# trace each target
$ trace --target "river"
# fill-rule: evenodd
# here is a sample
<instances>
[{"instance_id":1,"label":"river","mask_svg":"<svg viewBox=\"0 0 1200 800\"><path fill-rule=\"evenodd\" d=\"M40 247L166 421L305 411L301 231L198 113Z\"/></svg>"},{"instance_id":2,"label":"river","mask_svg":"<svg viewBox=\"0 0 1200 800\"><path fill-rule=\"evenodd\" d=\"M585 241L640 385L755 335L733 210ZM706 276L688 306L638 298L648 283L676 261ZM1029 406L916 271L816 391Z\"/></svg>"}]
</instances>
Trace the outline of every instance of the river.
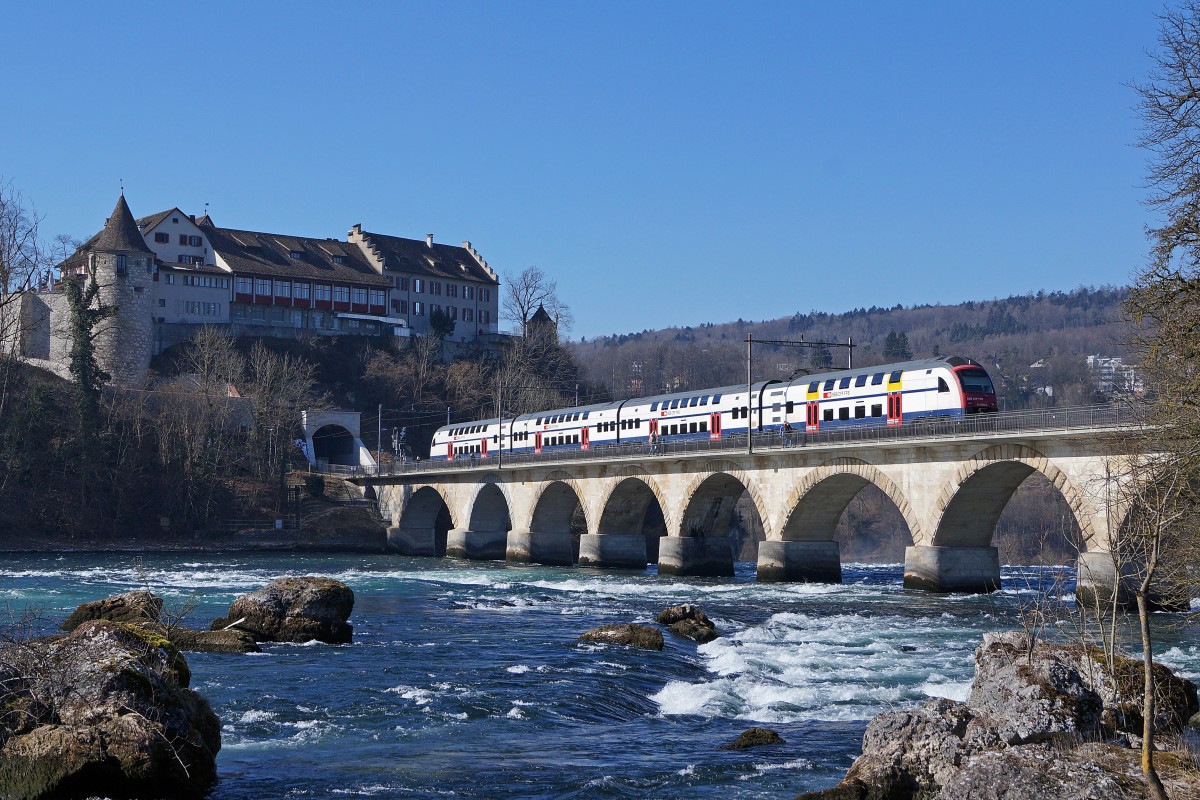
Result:
<instances>
[{"instance_id":1,"label":"river","mask_svg":"<svg viewBox=\"0 0 1200 800\"><path fill-rule=\"evenodd\" d=\"M931 695L965 699L973 672L973 652L985 631L1019 628L1018 610L1033 592L1015 587L990 596L938 596L902 590L900 566L845 565L843 585L755 584L753 564L738 564L735 579L660 578L652 572L614 572L368 555L145 555L138 566L131 555L8 555L0 572L0 591L11 615L31 608L47 633L79 603L147 585L175 609L194 604L188 623L203 628L236 597L282 575L323 574L346 582L355 591L354 643L346 646L274 644L258 655L187 654L195 688L207 697L224 723L215 800L348 797L411 798L783 798L835 784L858 753L865 724L880 711L917 705ZM723 637L704 646L669 635L662 653L577 643L578 635L600 623L649 622L663 606L697 602L716 623ZM1200 626L1179 616L1157 615L1160 659L1193 679L1200 677ZM1069 599L1074 575L1067 569L1005 568L1007 588L1059 581L1052 593ZM717 747L756 723L774 728L786 745L738 752Z\"/></svg>"}]
</instances>

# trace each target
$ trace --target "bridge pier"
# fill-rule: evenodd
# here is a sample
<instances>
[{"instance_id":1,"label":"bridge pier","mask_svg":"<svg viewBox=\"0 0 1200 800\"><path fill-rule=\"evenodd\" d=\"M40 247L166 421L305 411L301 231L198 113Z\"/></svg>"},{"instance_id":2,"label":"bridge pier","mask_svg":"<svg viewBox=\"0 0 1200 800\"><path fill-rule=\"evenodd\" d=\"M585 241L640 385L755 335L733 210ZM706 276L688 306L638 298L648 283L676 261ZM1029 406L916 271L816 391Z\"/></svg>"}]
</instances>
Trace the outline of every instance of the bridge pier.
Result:
<instances>
[{"instance_id":1,"label":"bridge pier","mask_svg":"<svg viewBox=\"0 0 1200 800\"><path fill-rule=\"evenodd\" d=\"M507 531L503 530L483 531L475 531L456 527L447 533L446 556L472 560L500 560L505 558Z\"/></svg>"},{"instance_id":2,"label":"bridge pier","mask_svg":"<svg viewBox=\"0 0 1200 800\"><path fill-rule=\"evenodd\" d=\"M919 589L936 592L989 593L1000 589L1000 569L997 547L941 546L914 546L905 548L904 576L903 580L905 588Z\"/></svg>"},{"instance_id":3,"label":"bridge pier","mask_svg":"<svg viewBox=\"0 0 1200 800\"><path fill-rule=\"evenodd\" d=\"M515 529L508 532L505 558L508 562L521 563L531 563L560 566L571 566L574 562L573 541L570 532L540 532Z\"/></svg>"},{"instance_id":4,"label":"bridge pier","mask_svg":"<svg viewBox=\"0 0 1200 800\"><path fill-rule=\"evenodd\" d=\"M1076 599L1077 607L1094 610L1098 603L1101 610L1106 611L1111 608L1114 586L1117 591L1117 605L1122 608L1136 608L1136 598L1133 587L1140 581L1140 565L1135 563L1121 563L1121 576L1118 584L1117 577L1117 568L1109 551L1089 551L1078 554L1077 563L1077 576ZM1186 612L1190 610L1190 600L1185 592L1179 595L1165 594L1152 586L1147 598L1149 608L1153 611Z\"/></svg>"},{"instance_id":5,"label":"bridge pier","mask_svg":"<svg viewBox=\"0 0 1200 800\"><path fill-rule=\"evenodd\" d=\"M438 544L435 530L431 527L406 527L392 526L387 529L387 547L391 550L406 556L422 556L437 557L441 555L438 551Z\"/></svg>"},{"instance_id":6,"label":"bridge pier","mask_svg":"<svg viewBox=\"0 0 1200 800\"><path fill-rule=\"evenodd\" d=\"M841 583L840 546L836 541L779 541L769 540L760 542L758 547L757 578L758 582L796 582Z\"/></svg>"},{"instance_id":7,"label":"bridge pier","mask_svg":"<svg viewBox=\"0 0 1200 800\"><path fill-rule=\"evenodd\" d=\"M644 569L647 563L646 540L644 534L584 534L580 538L579 565L592 567Z\"/></svg>"},{"instance_id":8,"label":"bridge pier","mask_svg":"<svg viewBox=\"0 0 1200 800\"><path fill-rule=\"evenodd\" d=\"M669 575L717 577L728 577L734 575L734 564L731 541L726 537L712 537L714 538L669 536L659 538L658 575Z\"/></svg>"}]
</instances>

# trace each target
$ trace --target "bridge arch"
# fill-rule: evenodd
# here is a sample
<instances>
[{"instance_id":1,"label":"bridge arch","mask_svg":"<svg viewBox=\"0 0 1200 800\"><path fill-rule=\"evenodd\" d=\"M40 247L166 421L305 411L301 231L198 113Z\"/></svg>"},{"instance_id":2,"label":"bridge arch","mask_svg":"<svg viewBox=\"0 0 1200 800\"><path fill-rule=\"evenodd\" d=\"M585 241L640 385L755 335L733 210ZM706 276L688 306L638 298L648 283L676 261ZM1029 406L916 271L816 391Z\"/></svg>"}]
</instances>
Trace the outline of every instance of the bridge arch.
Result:
<instances>
[{"instance_id":1,"label":"bridge arch","mask_svg":"<svg viewBox=\"0 0 1200 800\"><path fill-rule=\"evenodd\" d=\"M470 531L483 532L507 531L512 527L509 503L502 484L493 476L486 476L483 481L471 504L468 527Z\"/></svg>"},{"instance_id":2,"label":"bridge arch","mask_svg":"<svg viewBox=\"0 0 1200 800\"><path fill-rule=\"evenodd\" d=\"M1042 474L1058 491L1070 509L1085 544L1091 549L1096 541L1096 534L1084 495L1052 461L1035 449L1019 444L992 445L960 465L950 483L944 486L934 504L932 519L936 524L932 539L932 545L943 547L990 547L1001 514L1018 487L1034 472Z\"/></svg>"},{"instance_id":3,"label":"bridge arch","mask_svg":"<svg viewBox=\"0 0 1200 800\"><path fill-rule=\"evenodd\" d=\"M642 567L649 561L658 561L659 541L668 531L667 515L669 511L659 484L641 472L634 474L627 472L624 477L618 475L602 500L600 513L594 527L595 537L589 537L593 544L604 547L619 546L625 555L611 559L629 566L640 560ZM580 565L591 564L596 557L590 549L585 557L585 544L580 544Z\"/></svg>"},{"instance_id":4,"label":"bridge arch","mask_svg":"<svg viewBox=\"0 0 1200 800\"><path fill-rule=\"evenodd\" d=\"M412 494L403 501L394 532L388 531L391 543L403 551L409 549L415 554L423 555L444 556L446 551L447 532L454 527L454 520L450 505L438 490L432 486L414 487Z\"/></svg>"},{"instance_id":5,"label":"bridge arch","mask_svg":"<svg viewBox=\"0 0 1200 800\"><path fill-rule=\"evenodd\" d=\"M768 534L768 538L785 541L833 541L835 530L845 509L859 492L869 484L879 489L892 503L903 517L913 541L920 541L921 526L914 510L901 489L885 474L876 467L857 459L839 458L834 463L812 470L792 490L785 505L786 516L775 537Z\"/></svg>"}]
</instances>

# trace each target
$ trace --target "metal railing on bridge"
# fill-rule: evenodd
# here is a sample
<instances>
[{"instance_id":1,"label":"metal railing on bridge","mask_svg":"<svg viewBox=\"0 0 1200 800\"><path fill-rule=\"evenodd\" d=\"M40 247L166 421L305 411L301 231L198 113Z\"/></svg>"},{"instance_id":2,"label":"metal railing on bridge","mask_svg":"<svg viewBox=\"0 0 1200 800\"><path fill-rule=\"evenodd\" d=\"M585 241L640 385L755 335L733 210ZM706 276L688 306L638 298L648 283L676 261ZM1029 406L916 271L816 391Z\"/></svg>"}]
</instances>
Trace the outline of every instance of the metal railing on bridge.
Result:
<instances>
[{"instance_id":1,"label":"metal railing on bridge","mask_svg":"<svg viewBox=\"0 0 1200 800\"><path fill-rule=\"evenodd\" d=\"M1002 434L1089 430L1110 431L1135 427L1141 423L1127 410L1115 405L1089 406L977 414L955 419L921 418L899 426L888 426L882 418L879 423L810 432L799 429L786 433L777 428L753 433L752 450L756 453L808 447L863 444L908 439L970 439ZM351 477L367 477L419 473L516 467L526 465L670 457L693 454L746 452L748 448L745 432L705 440L661 441L653 445L645 441L616 444L597 444L588 449L548 449L541 454L505 452L500 464L494 453L485 458L466 456L450 461L407 461L367 467L330 465L326 473Z\"/></svg>"}]
</instances>

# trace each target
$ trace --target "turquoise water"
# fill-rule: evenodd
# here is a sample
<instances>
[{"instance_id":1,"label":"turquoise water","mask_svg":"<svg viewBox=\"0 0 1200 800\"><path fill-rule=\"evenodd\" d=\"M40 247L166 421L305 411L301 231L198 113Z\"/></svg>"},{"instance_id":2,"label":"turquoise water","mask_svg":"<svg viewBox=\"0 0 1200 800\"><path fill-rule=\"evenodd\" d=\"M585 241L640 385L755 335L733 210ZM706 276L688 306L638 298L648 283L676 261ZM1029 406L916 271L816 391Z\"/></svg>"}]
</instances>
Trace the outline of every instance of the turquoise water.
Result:
<instances>
[{"instance_id":1,"label":"turquoise water","mask_svg":"<svg viewBox=\"0 0 1200 800\"><path fill-rule=\"evenodd\" d=\"M282 575L320 574L346 581L356 593L353 645L267 645L260 655L187 654L195 687L209 699L224 723L216 800L275 797L488 798L784 798L836 783L857 754L867 721L881 711L918 704L931 695L965 698L973 672L972 654L985 631L1019 627L1015 612L1029 593L1009 590L990 596L936 596L902 590L900 566L845 566L843 586L754 583L752 564L739 564L736 579L660 578L652 572L611 572L378 556L235 554L211 556L146 556L142 561L144 580L172 606L197 603L188 623L203 628L236 597ZM12 613L35 608L47 632L79 603L144 585L129 555L7 555L0 570L0 593ZM581 633L601 623L650 622L659 609L681 601L699 603L715 621L724 637L704 646L669 635L662 653L576 642ZM1200 677L1199 627L1183 618L1158 615L1161 659L1192 678ZM787 744L740 753L717 748L756 723L778 730ZM1069 571L1005 570L1006 585L1021 586L1060 574L1069 598Z\"/></svg>"}]
</instances>

